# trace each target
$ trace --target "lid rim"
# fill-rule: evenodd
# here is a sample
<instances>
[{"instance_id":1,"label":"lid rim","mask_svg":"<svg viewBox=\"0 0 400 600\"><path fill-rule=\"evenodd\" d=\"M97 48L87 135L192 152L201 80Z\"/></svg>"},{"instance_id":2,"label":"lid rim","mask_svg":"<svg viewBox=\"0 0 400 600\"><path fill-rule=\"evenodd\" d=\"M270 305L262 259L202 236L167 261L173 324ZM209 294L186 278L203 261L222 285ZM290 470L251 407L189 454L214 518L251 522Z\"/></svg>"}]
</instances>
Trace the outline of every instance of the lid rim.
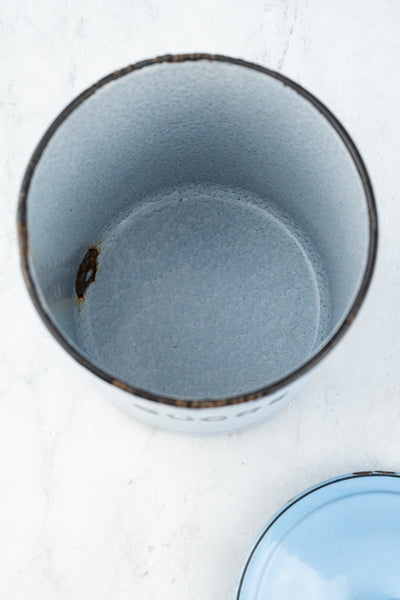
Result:
<instances>
[{"instance_id":1,"label":"lid rim","mask_svg":"<svg viewBox=\"0 0 400 600\"><path fill-rule=\"evenodd\" d=\"M330 479L311 487L297 495L286 503L270 520L264 528L249 552L241 571L233 600L241 600L241 594L247 571L256 552L266 535L278 520L293 506L307 497L320 490L344 481L359 479L365 479L379 477L400 479L400 472L386 471L381 471L368 471L356 472L340 476Z\"/></svg>"}]
</instances>

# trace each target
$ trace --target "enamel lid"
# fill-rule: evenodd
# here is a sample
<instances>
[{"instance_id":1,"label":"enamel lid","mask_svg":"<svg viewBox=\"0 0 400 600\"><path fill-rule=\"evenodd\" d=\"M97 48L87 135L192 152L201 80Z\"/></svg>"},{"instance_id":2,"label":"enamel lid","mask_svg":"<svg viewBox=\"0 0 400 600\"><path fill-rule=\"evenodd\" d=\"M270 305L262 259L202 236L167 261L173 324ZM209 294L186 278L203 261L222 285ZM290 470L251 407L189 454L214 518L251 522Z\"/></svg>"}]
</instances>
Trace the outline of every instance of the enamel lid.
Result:
<instances>
[{"instance_id":1,"label":"enamel lid","mask_svg":"<svg viewBox=\"0 0 400 600\"><path fill-rule=\"evenodd\" d=\"M400 474L376 472L348 475L322 483L296 497L280 510L266 526L249 555L240 577L234 600L400 600Z\"/></svg>"}]
</instances>

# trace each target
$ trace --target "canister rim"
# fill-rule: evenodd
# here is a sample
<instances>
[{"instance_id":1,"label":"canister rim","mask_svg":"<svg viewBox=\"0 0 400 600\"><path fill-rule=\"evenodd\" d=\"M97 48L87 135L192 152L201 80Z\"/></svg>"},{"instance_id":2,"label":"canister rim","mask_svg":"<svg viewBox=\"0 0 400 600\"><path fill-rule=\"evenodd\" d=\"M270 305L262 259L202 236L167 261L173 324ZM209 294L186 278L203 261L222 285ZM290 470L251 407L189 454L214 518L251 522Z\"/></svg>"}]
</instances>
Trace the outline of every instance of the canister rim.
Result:
<instances>
[{"instance_id":1,"label":"canister rim","mask_svg":"<svg viewBox=\"0 0 400 600\"><path fill-rule=\"evenodd\" d=\"M65 350L78 362L106 382L135 396L166 405L197 409L241 404L272 395L292 383L312 369L338 342L353 322L362 304L370 284L376 260L378 236L377 211L373 188L366 167L356 146L343 126L325 105L312 94L282 74L260 65L237 58L204 53L191 53L187 54L169 54L131 64L104 77L81 93L59 114L46 131L33 153L24 175L19 197L17 222L21 264L26 287L38 312L48 329ZM72 345L51 318L41 300L32 275L29 263L29 251L27 217L27 204L30 185L36 167L49 141L57 129L73 111L102 87L134 71L157 64L207 60L228 63L257 71L275 79L294 90L311 103L327 120L339 136L350 155L359 175L363 188L368 211L369 227L369 236L368 255L362 279L355 298L340 326L315 355L311 356L306 362L275 382L248 393L239 395L213 399L208 398L200 399L177 398L160 395L135 387L114 377L109 373L95 365Z\"/></svg>"}]
</instances>

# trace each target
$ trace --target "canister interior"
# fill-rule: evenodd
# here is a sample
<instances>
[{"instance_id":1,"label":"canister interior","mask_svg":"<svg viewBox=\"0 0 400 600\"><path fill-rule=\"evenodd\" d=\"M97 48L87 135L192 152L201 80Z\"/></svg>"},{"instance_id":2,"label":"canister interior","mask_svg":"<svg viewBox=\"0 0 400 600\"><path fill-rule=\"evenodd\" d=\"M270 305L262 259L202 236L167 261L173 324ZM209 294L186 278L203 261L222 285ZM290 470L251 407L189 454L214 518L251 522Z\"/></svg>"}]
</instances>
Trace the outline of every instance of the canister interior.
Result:
<instances>
[{"instance_id":1,"label":"canister interior","mask_svg":"<svg viewBox=\"0 0 400 600\"><path fill-rule=\"evenodd\" d=\"M36 285L50 317L70 343L98 367L134 387L170 397L214 398L243 394L277 381L307 361L338 329L357 294L367 261L369 238L368 208L357 168L340 136L321 112L308 99L278 79L242 65L208 60L155 63L108 83L77 105L52 135L36 167L29 190L28 207L29 260Z\"/></svg>"}]
</instances>

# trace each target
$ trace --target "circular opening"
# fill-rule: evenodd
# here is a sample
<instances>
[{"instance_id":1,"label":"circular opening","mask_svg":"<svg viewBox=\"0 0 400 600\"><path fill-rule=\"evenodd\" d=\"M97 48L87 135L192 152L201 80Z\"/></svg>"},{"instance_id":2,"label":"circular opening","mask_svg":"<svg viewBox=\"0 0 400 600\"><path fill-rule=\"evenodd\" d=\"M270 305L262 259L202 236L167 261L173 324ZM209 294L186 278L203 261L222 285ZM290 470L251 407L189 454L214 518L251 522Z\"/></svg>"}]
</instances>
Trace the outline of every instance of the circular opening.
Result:
<instances>
[{"instance_id":1,"label":"circular opening","mask_svg":"<svg viewBox=\"0 0 400 600\"><path fill-rule=\"evenodd\" d=\"M374 198L366 170L350 138L329 111L309 93L277 73L240 60L208 55L167 56L131 66L102 80L70 104L48 130L34 154L25 175L19 209L20 241L25 278L38 310L57 339L81 363L107 381L140 396L161 402L202 407L206 398L216 405L241 402L272 393L308 371L329 349L351 324L367 290L375 261L377 228Z\"/></svg>"}]
</instances>

